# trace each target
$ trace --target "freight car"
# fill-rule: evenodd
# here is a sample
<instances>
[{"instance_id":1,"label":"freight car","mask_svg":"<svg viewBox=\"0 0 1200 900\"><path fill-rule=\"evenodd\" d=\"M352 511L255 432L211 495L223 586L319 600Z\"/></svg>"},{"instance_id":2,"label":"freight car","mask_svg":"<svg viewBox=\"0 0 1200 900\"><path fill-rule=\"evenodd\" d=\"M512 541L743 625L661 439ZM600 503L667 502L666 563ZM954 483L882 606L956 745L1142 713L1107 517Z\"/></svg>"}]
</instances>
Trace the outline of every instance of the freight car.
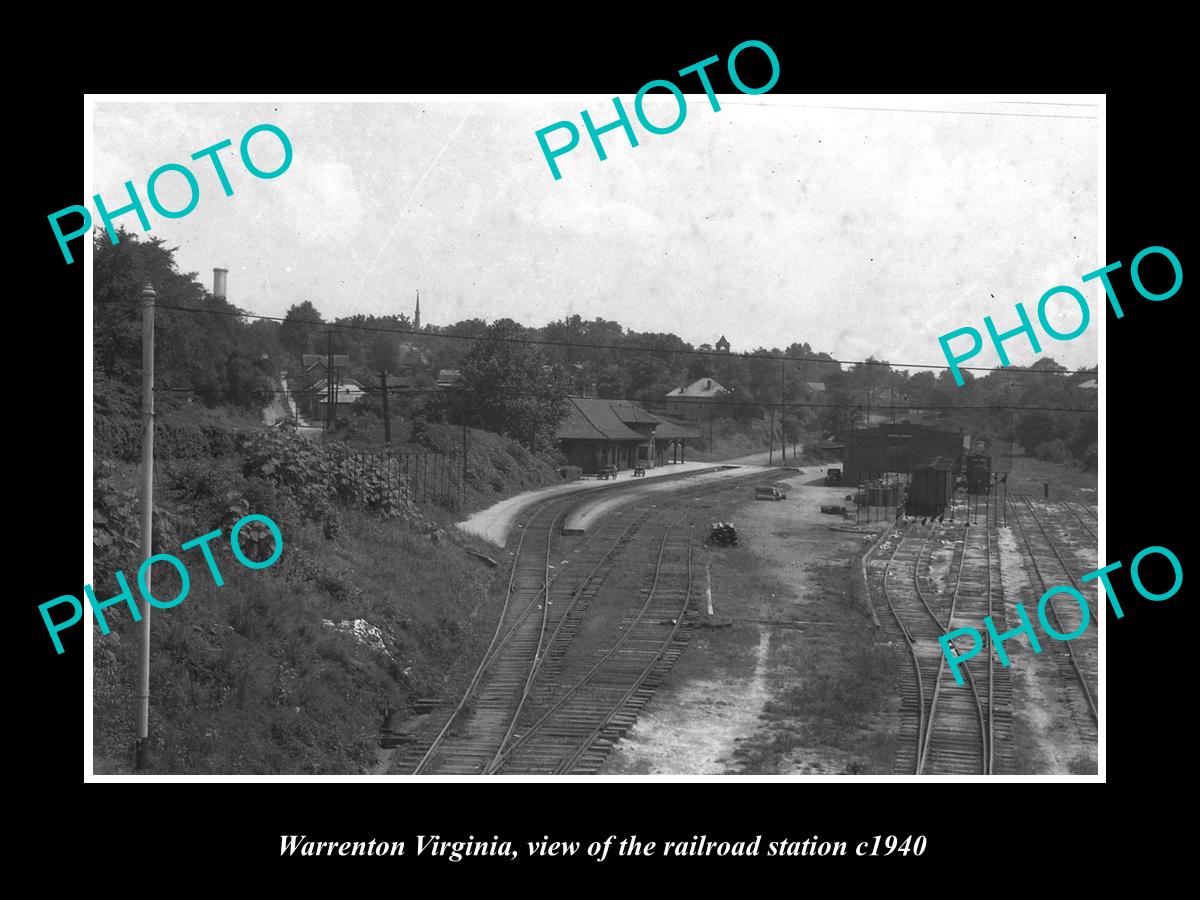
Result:
<instances>
[{"instance_id":1,"label":"freight car","mask_svg":"<svg viewBox=\"0 0 1200 900\"><path fill-rule=\"evenodd\" d=\"M953 496L955 485L955 461L949 457L939 456L913 469L904 511L910 516L935 517L944 514L946 508Z\"/></svg>"}]
</instances>

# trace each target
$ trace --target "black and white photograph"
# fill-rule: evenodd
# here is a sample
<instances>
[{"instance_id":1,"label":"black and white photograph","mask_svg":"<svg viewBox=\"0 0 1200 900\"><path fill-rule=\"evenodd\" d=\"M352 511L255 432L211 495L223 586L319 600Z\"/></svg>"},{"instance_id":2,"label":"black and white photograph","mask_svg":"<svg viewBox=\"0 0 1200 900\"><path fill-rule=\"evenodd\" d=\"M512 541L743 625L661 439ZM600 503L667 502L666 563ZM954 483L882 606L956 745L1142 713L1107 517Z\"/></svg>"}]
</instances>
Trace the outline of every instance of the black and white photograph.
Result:
<instances>
[{"instance_id":1,"label":"black and white photograph","mask_svg":"<svg viewBox=\"0 0 1200 900\"><path fill-rule=\"evenodd\" d=\"M1102 327L1112 328L1104 243L1104 95L804 95L769 91L748 47L742 84L722 58L709 80L683 73L640 94L388 95L245 97L88 96L88 196L51 222L64 264L86 269L91 373L85 385L92 518L88 589L43 606L47 647L84 632L90 778L262 779L829 780L1005 777L1103 781L1103 565ZM1173 254L1123 258L1121 303L1170 295Z\"/></svg>"}]
</instances>

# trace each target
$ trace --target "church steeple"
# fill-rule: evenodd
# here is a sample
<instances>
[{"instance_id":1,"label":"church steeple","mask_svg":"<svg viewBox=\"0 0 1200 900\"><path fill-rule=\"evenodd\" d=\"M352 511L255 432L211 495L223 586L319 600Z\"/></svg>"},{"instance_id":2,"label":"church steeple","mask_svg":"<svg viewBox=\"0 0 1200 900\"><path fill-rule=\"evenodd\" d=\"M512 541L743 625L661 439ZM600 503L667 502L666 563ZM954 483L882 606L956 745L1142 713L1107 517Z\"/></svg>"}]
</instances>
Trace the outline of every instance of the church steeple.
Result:
<instances>
[{"instance_id":1,"label":"church steeple","mask_svg":"<svg viewBox=\"0 0 1200 900\"><path fill-rule=\"evenodd\" d=\"M414 330L419 331L421 327L419 293L419 289L416 293L416 304L413 324Z\"/></svg>"}]
</instances>

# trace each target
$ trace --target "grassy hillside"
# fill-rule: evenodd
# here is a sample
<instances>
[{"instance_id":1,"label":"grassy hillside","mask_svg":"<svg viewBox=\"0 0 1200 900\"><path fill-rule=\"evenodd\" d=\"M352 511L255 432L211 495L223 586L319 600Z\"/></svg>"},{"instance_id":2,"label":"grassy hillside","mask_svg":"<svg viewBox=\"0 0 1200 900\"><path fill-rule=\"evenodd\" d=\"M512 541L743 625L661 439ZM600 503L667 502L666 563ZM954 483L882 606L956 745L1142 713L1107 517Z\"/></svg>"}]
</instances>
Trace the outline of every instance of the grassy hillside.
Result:
<instances>
[{"instance_id":1,"label":"grassy hillside","mask_svg":"<svg viewBox=\"0 0 1200 900\"><path fill-rule=\"evenodd\" d=\"M369 480L350 481L317 444L279 431L256 429L244 419L183 410L164 417L164 440L156 471L155 551L182 556L191 576L191 592L178 607L154 611L151 669L152 771L208 773L358 773L373 765L379 727L388 707L403 721L413 699L453 694L463 686L494 625L486 595L494 571L466 551L470 542L451 527L460 512L412 501L406 493ZM140 446L134 421L97 409L93 583L99 600L118 593L113 571L121 569L132 582L138 567L136 455ZM111 635L94 632L94 744L97 773L131 770L138 630L123 605L110 608ZM479 508L517 491L559 480L550 462L495 434L471 433L466 507ZM265 514L278 523L284 537L283 555L272 567L252 572L234 559L228 544L229 528L250 511ZM225 586L215 586L199 550L180 551L180 544L218 527L224 536L211 544ZM154 568L154 594L167 601L179 592L177 576L166 564ZM432 426L413 449L439 449L462 436L455 428Z\"/></svg>"}]
</instances>

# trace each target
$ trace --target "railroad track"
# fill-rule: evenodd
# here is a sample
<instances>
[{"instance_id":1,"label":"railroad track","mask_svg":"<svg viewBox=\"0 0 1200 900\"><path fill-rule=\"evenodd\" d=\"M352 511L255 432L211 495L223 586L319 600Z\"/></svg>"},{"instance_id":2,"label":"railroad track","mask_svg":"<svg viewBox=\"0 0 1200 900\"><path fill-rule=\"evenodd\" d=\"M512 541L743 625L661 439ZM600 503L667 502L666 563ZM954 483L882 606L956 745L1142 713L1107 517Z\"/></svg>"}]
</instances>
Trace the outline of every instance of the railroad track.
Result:
<instances>
[{"instance_id":1,"label":"railroad track","mask_svg":"<svg viewBox=\"0 0 1200 900\"><path fill-rule=\"evenodd\" d=\"M692 528L666 527L658 548L653 577L643 601L630 607L611 646L550 677L536 702L525 702L517 712L521 722L487 771L491 773L590 774L599 770L613 744L629 729L663 677L686 646L689 633L697 613L692 604Z\"/></svg>"},{"instance_id":2,"label":"railroad track","mask_svg":"<svg viewBox=\"0 0 1200 900\"><path fill-rule=\"evenodd\" d=\"M1093 725L1098 721L1097 706L1093 686L1097 684L1097 635L1099 626L1093 605L1081 587L1072 566L1067 563L1028 496L1020 494L1009 499L1017 530L1021 536L1024 553L1041 588L1038 598L1051 587L1070 584L1084 596L1092 621L1084 634L1071 641L1058 641L1047 635L1041 641L1042 645L1050 644L1064 678L1079 686L1078 694ZM1058 604L1062 595L1056 595L1047 602L1048 619L1058 633L1070 633L1076 626L1066 627L1059 615ZM1054 579L1055 573L1062 573L1066 579ZM1030 609L1031 620L1036 614L1035 609ZM1074 601L1065 601L1075 608Z\"/></svg>"},{"instance_id":3,"label":"railroad track","mask_svg":"<svg viewBox=\"0 0 1200 900\"><path fill-rule=\"evenodd\" d=\"M990 647L986 644L981 652L961 666L966 684L958 686L943 655L927 721L927 730L917 774L998 774L1011 768L1011 730L1012 686L1008 669L998 666ZM1003 599L1003 584L998 542L994 530L982 524L963 529L963 540L957 547L957 564L954 585L944 619L932 616L940 635L962 626L978 628L985 617L992 616L1000 631L1006 630ZM955 652L970 648L956 646Z\"/></svg>"},{"instance_id":4,"label":"railroad track","mask_svg":"<svg viewBox=\"0 0 1200 900\"><path fill-rule=\"evenodd\" d=\"M384 748L404 748L392 765L394 770L416 773L483 774L500 770L508 759L501 752L517 744L524 734L517 726L535 696L542 706L547 684L554 685L586 610L647 514L664 499L660 493L651 495L606 516L600 526L594 527L569 560L557 567L551 562L569 551L555 540L561 515L590 495L617 489L597 487L541 504L526 519L513 555L512 568L495 632L466 690L453 708L440 708L436 702L425 704L430 720L418 733L398 733L387 727L380 735ZM637 710L684 647L694 614L690 612L673 628L674 641L667 645L625 704L626 709ZM598 734L595 743L626 726L619 710ZM582 748L579 757L564 770L587 770L591 757L587 748ZM695 486L684 484L681 490L694 492Z\"/></svg>"},{"instance_id":5,"label":"railroad track","mask_svg":"<svg viewBox=\"0 0 1200 900\"><path fill-rule=\"evenodd\" d=\"M990 527L955 526L931 528L917 536L903 532L883 568L880 588L910 654L911 665L903 670L901 706L903 716L897 770L917 774L993 774L1008 767L1011 756L1011 684L1006 675L997 671L989 655L982 653L963 667L965 685L957 685L937 639L951 629L965 625L976 627L983 616L992 614L1002 591L998 550ZM951 565L954 573L953 590L939 596L930 579L928 553L933 535L960 532L963 536Z\"/></svg>"},{"instance_id":6,"label":"railroad track","mask_svg":"<svg viewBox=\"0 0 1200 900\"><path fill-rule=\"evenodd\" d=\"M479 774L487 770L515 727L515 711L519 711L546 659L573 636L573 630L562 626L577 603L615 567L620 551L632 538L652 505L648 502L613 513L602 526L591 533L566 564L555 566L559 523L569 507L578 501L578 495L541 504L526 519L517 545L497 626L482 660L457 705L441 716L441 725L431 737L410 745L398 765L414 774Z\"/></svg>"},{"instance_id":7,"label":"railroad track","mask_svg":"<svg viewBox=\"0 0 1200 900\"><path fill-rule=\"evenodd\" d=\"M1064 504L1079 524L1094 542L1098 539L1095 532L1084 517L1079 514L1075 504L1068 502L1064 502ZM1092 516L1093 522L1096 521L1094 513L1088 508L1084 509Z\"/></svg>"}]
</instances>

